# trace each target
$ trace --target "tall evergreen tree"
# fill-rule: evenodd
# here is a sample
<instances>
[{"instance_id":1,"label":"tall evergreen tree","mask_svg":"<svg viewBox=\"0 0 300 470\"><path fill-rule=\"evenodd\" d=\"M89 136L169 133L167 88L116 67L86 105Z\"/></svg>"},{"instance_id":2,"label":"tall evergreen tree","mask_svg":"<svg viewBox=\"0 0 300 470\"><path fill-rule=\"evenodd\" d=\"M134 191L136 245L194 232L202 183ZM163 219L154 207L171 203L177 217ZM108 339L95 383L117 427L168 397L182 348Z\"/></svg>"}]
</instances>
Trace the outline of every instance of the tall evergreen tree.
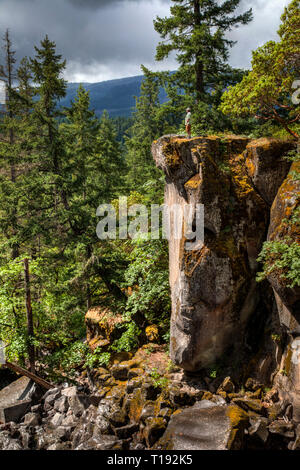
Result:
<instances>
[{"instance_id":1,"label":"tall evergreen tree","mask_svg":"<svg viewBox=\"0 0 300 470\"><path fill-rule=\"evenodd\" d=\"M141 87L141 93L139 98L136 98L136 109L133 118L134 122L128 133L129 137L126 138L127 157L128 170L127 177L127 184L130 190L141 191L145 191L144 185L149 181L153 180L157 181L161 176L159 172L156 168L151 155L151 145L153 141L166 132L167 124L165 114L161 112L159 97L161 83L156 74L147 69L146 67L142 66L144 77Z\"/></svg>"},{"instance_id":2,"label":"tall evergreen tree","mask_svg":"<svg viewBox=\"0 0 300 470\"><path fill-rule=\"evenodd\" d=\"M80 277L82 286L85 290L88 306L91 306L92 299L93 283L103 281L110 290L117 291L110 282L105 256L101 250L101 244L97 238L95 230L97 225L96 210L100 204L107 203L119 195L124 164L120 146L116 139L116 134L113 123L105 112L99 122L94 111L90 109L90 102L89 93L80 85L76 96L70 107L65 109L66 117L66 122L60 125L60 129L65 143L66 155L66 166L64 171L70 175L69 188L69 212L76 227L76 233L70 234L68 243L74 250L80 257L81 263L78 267L77 278ZM102 258L101 263L95 263L95 252L100 253Z\"/></svg>"},{"instance_id":3,"label":"tall evergreen tree","mask_svg":"<svg viewBox=\"0 0 300 470\"><path fill-rule=\"evenodd\" d=\"M40 120L47 129L47 133L45 141L46 145L46 157L53 170L58 175L60 171L59 152L59 144L58 127L56 119L60 114L57 105L59 100L65 96L66 92L66 81L61 77L66 65L66 61L62 59L61 55L56 54L56 46L47 36L41 42L40 48L35 47L36 53L35 58L31 60L31 65L33 73L33 77L34 81L37 86L36 93L40 98L36 106Z\"/></svg>"},{"instance_id":4,"label":"tall evergreen tree","mask_svg":"<svg viewBox=\"0 0 300 470\"><path fill-rule=\"evenodd\" d=\"M124 177L125 163L120 144L117 140L117 134L115 126L113 122L109 117L108 111L104 111L101 117L98 136L98 159L95 160L100 165L101 171L102 186L104 193L112 199L116 197L120 194L120 191L124 184Z\"/></svg>"},{"instance_id":5,"label":"tall evergreen tree","mask_svg":"<svg viewBox=\"0 0 300 470\"><path fill-rule=\"evenodd\" d=\"M19 254L19 245L17 239L17 234L18 216L17 212L18 200L18 193L16 185L16 167L18 163L18 147L16 144L16 128L18 124L16 119L18 103L14 94L14 84L16 77L15 65L16 61L9 30L6 30L3 40L4 60L4 64L1 68L1 78L5 81L7 90L6 97L6 112L2 124L4 129L2 144L2 170L4 174L1 180L2 189L6 195L3 209L3 227L6 231L6 235L8 238L11 249L11 256L14 260ZM9 178L6 177L9 172Z\"/></svg>"},{"instance_id":6,"label":"tall evergreen tree","mask_svg":"<svg viewBox=\"0 0 300 470\"><path fill-rule=\"evenodd\" d=\"M37 219L32 218L33 223L36 222L34 230L41 232L50 240L52 231L56 232L56 236L66 236L67 231L74 228L68 213L69 208L67 187L69 175L63 172L65 155L63 142L60 136L58 119L61 115L58 105L59 100L65 96L66 90L66 81L61 77L67 63L56 51L56 45L47 36L41 42L40 47L35 47L36 55L30 61L37 100L34 102L33 117L35 121L37 134L34 140L34 147L31 154L32 178L28 180L27 195L31 212Z\"/></svg>"},{"instance_id":7,"label":"tall evergreen tree","mask_svg":"<svg viewBox=\"0 0 300 470\"><path fill-rule=\"evenodd\" d=\"M183 89L189 98L184 104L194 105L194 112L198 107L198 115L208 112L209 108L202 106L205 102L208 106L219 100L221 90L229 84L233 83L242 78L239 72L234 72L227 64L230 48L236 43L226 37L225 33L240 25L249 23L252 19L252 9L238 15L236 11L242 0L226 0L220 3L216 0L172 0L171 13L170 17L161 18L157 17L154 23L155 30L159 33L163 40L157 47L156 59L160 61L168 57L171 52L177 51L176 57L179 64L179 70L170 76L170 81L176 86L178 90Z\"/></svg>"}]
</instances>

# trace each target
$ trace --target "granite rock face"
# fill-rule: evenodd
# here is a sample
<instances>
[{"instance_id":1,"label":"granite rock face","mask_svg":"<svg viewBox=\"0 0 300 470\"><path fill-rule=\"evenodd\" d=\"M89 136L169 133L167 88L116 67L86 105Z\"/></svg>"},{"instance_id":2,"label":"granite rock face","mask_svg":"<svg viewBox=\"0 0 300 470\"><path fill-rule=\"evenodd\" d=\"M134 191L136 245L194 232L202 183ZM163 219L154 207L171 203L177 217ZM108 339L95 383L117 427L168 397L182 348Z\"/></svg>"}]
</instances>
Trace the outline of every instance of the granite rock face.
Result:
<instances>
[{"instance_id":1,"label":"granite rock face","mask_svg":"<svg viewBox=\"0 0 300 470\"><path fill-rule=\"evenodd\" d=\"M256 281L257 259L268 230L270 206L288 172L290 164L283 157L294 145L271 139L261 139L254 141L238 136L229 136L222 139L215 136L188 139L178 136L164 136L152 144L152 152L156 165L166 174L165 204L170 207L174 205L193 207L194 215L196 204L204 204L204 240L192 249L185 233L183 223L178 229L182 235L181 239L175 236L174 220L171 216L169 245L170 249L170 281L172 301L171 336L171 358L178 365L188 371L194 371L213 365L233 345L238 352L249 319L255 311L260 300L259 291Z\"/></svg>"}]
</instances>

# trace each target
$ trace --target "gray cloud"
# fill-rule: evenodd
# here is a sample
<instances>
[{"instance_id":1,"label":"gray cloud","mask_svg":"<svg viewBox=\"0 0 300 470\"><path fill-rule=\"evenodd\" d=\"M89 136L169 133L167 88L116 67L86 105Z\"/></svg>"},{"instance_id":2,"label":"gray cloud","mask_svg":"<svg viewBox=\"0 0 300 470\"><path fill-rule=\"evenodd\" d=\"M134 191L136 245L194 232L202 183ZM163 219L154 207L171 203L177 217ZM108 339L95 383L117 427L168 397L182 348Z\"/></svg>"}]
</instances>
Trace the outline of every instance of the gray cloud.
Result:
<instances>
[{"instance_id":1,"label":"gray cloud","mask_svg":"<svg viewBox=\"0 0 300 470\"><path fill-rule=\"evenodd\" d=\"M173 69L177 66L173 55L169 61L155 64L154 59L156 46L159 38L153 27L153 19L157 16L168 16L171 0L50 0L0 0L0 34L9 26L18 58L34 55L34 48L46 34L57 43L57 49L67 60L66 79L74 81L97 81L139 74L141 63L153 69ZM253 5L255 19L251 24L234 30L229 35L234 39L239 41L232 51L231 62L234 66L249 67L251 51L266 41L275 38L281 12L289 0L244 0L240 8L244 10Z\"/></svg>"},{"instance_id":2,"label":"gray cloud","mask_svg":"<svg viewBox=\"0 0 300 470\"><path fill-rule=\"evenodd\" d=\"M77 7L85 9L88 8L92 9L96 9L101 8L106 6L110 6L113 4L118 4L123 3L127 1L139 1L137 0L67 0L69 3Z\"/></svg>"},{"instance_id":3,"label":"gray cloud","mask_svg":"<svg viewBox=\"0 0 300 470\"><path fill-rule=\"evenodd\" d=\"M278 40L277 32L280 22L280 18L286 5L290 4L290 0L242 0L241 9L247 9L252 7L254 19L252 22L245 26L233 30L230 34L230 38L238 42L236 46L232 50L230 60L232 66L237 67L249 68L251 63L252 51L263 45L266 42L270 40Z\"/></svg>"},{"instance_id":4,"label":"gray cloud","mask_svg":"<svg viewBox=\"0 0 300 470\"><path fill-rule=\"evenodd\" d=\"M77 7L85 9L88 8L93 9L97 9L102 8L108 6L112 6L118 4L124 4L130 2L140 2L141 0L67 0L69 3ZM166 3L170 3L170 0L161 0L161 2ZM153 0L143 0L144 1L153 2Z\"/></svg>"}]
</instances>

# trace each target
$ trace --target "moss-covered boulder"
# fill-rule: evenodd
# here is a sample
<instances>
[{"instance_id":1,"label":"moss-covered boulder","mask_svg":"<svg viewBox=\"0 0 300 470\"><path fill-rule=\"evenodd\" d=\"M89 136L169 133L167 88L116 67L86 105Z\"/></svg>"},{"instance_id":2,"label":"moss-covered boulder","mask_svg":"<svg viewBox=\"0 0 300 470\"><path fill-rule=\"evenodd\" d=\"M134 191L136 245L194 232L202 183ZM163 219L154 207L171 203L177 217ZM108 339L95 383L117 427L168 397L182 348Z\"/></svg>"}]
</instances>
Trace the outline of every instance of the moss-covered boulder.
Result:
<instances>
[{"instance_id":1,"label":"moss-covered boulder","mask_svg":"<svg viewBox=\"0 0 300 470\"><path fill-rule=\"evenodd\" d=\"M244 432L249 423L248 414L237 406L216 405L215 403L205 400L191 407L185 409L178 413L174 413L164 434L155 446L155 448L166 450L236 450L243 448L244 438Z\"/></svg>"},{"instance_id":2,"label":"moss-covered boulder","mask_svg":"<svg viewBox=\"0 0 300 470\"><path fill-rule=\"evenodd\" d=\"M98 347L103 348L103 351L116 339L122 334L122 330L120 326L124 321L122 315L114 313L105 307L98 306L93 308L89 309L85 316L85 321L87 329L87 341L90 348L94 351Z\"/></svg>"}]
</instances>

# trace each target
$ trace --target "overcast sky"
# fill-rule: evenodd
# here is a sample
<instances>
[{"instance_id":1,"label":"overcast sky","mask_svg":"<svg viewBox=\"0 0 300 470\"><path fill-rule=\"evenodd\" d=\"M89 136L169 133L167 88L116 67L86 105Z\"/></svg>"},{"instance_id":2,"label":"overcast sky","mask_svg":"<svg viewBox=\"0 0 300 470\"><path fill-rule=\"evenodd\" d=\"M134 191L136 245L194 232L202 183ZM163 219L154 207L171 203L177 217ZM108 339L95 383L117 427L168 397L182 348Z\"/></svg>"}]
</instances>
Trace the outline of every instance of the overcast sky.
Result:
<instances>
[{"instance_id":1,"label":"overcast sky","mask_svg":"<svg viewBox=\"0 0 300 470\"><path fill-rule=\"evenodd\" d=\"M156 46L160 38L153 29L153 19L157 16L168 16L171 0L0 0L0 31L4 32L6 28L10 29L11 35L18 58L33 55L35 46L46 34L57 43L57 49L67 60L66 80L81 82L94 82L141 74L140 63L154 70L176 69L175 58L157 64L154 60ZM283 10L290 0L242 0L242 10L253 8L254 18L253 22L232 31L229 36L239 42L232 50L230 62L234 66L244 68L250 67L251 51L271 39L276 39L276 33Z\"/></svg>"}]
</instances>

